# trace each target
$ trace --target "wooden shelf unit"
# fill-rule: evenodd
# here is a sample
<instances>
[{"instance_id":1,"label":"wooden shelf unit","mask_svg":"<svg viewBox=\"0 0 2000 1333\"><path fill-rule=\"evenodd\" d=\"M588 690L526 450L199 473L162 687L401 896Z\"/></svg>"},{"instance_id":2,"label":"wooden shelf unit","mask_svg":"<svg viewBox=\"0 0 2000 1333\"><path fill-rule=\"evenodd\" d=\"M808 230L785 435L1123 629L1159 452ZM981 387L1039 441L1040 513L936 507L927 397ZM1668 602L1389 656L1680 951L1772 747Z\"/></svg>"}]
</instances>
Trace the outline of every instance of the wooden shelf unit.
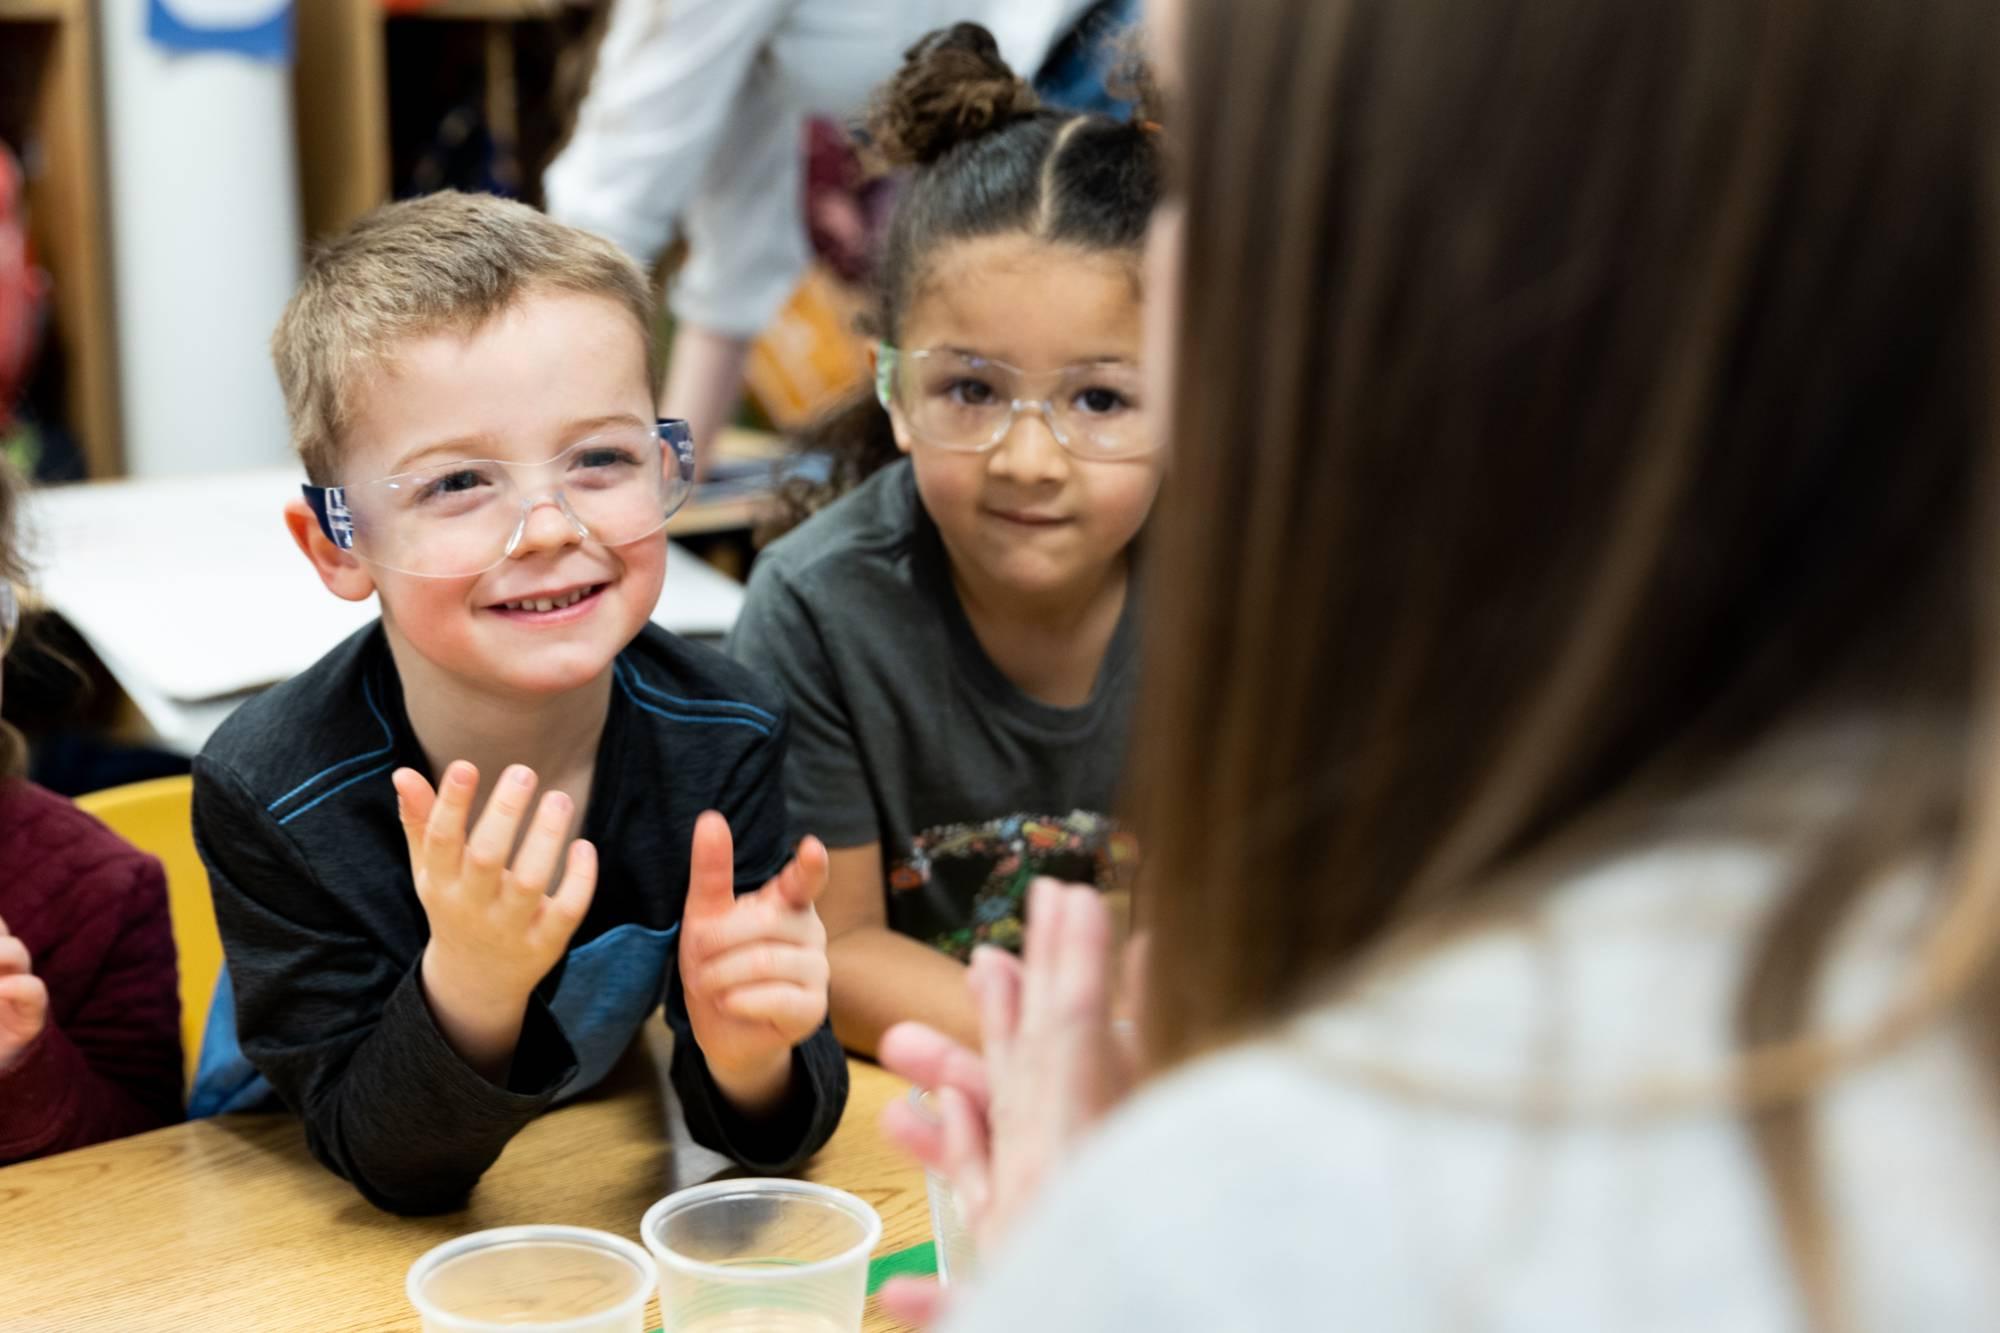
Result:
<instances>
[{"instance_id":1,"label":"wooden shelf unit","mask_svg":"<svg viewBox=\"0 0 2000 1333\"><path fill-rule=\"evenodd\" d=\"M42 355L59 357L64 372L63 425L75 438L91 477L115 477L122 469L106 164L96 9L92 0L0 0L0 135L24 161L32 253L52 278L52 345Z\"/></svg>"},{"instance_id":2,"label":"wooden shelf unit","mask_svg":"<svg viewBox=\"0 0 2000 1333\"><path fill-rule=\"evenodd\" d=\"M561 0L433 0L433 2L415 9L398 9L391 11L393 17L399 17L508 22L548 18L560 13L564 6Z\"/></svg>"},{"instance_id":3,"label":"wooden shelf unit","mask_svg":"<svg viewBox=\"0 0 2000 1333\"><path fill-rule=\"evenodd\" d=\"M0 0L0 136L23 160L33 253L52 278L52 345L43 355L59 358L63 374L62 424L78 442L89 477L109 479L123 472L98 0ZM554 21L577 8L572 0L438 0L418 10L385 10L379 0L296 0L295 89L302 211L307 241L327 236L390 197L392 182L389 59L393 25L459 23L483 25L485 57L495 97L515 97L511 25Z\"/></svg>"},{"instance_id":4,"label":"wooden shelf unit","mask_svg":"<svg viewBox=\"0 0 2000 1333\"><path fill-rule=\"evenodd\" d=\"M393 34L422 32L426 24L482 24L489 106L516 98L513 25L554 21L581 8L570 0L434 0L420 7L383 7L378 0L296 0L297 60L294 70L303 218L308 241L328 236L392 196L392 104L389 70Z\"/></svg>"},{"instance_id":5,"label":"wooden shelf unit","mask_svg":"<svg viewBox=\"0 0 2000 1333\"><path fill-rule=\"evenodd\" d=\"M60 22L70 17L79 7L78 0L0 0L0 21L23 21Z\"/></svg>"}]
</instances>

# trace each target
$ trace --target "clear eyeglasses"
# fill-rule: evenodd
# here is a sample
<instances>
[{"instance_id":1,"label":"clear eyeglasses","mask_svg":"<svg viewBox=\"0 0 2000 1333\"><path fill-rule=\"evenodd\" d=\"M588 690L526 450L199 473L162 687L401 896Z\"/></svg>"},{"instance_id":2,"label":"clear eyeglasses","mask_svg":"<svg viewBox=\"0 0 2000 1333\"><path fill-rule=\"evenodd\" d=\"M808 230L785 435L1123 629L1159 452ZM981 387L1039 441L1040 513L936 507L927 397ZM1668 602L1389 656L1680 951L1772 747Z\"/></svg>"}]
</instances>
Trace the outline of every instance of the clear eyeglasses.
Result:
<instances>
[{"instance_id":1,"label":"clear eyeglasses","mask_svg":"<svg viewBox=\"0 0 2000 1333\"><path fill-rule=\"evenodd\" d=\"M498 460L456 460L351 486L301 488L329 541L375 566L422 577L465 577L485 572L506 560L518 548L534 510L546 504L556 508L581 538L616 547L657 533L685 501L693 486L695 452L686 421L662 418L651 428L636 425L598 433L537 464Z\"/></svg>"},{"instance_id":2,"label":"clear eyeglasses","mask_svg":"<svg viewBox=\"0 0 2000 1333\"><path fill-rule=\"evenodd\" d=\"M1085 362L1037 373L955 349L933 348L905 352L884 342L878 345L876 393L883 406L900 412L917 442L941 450L974 453L989 451L1006 438L1023 411L1038 411L1058 445L1073 457L1088 461L1115 461L1141 457L1156 451L1157 439L1144 412L1142 374L1136 365L1120 361Z\"/></svg>"}]
</instances>

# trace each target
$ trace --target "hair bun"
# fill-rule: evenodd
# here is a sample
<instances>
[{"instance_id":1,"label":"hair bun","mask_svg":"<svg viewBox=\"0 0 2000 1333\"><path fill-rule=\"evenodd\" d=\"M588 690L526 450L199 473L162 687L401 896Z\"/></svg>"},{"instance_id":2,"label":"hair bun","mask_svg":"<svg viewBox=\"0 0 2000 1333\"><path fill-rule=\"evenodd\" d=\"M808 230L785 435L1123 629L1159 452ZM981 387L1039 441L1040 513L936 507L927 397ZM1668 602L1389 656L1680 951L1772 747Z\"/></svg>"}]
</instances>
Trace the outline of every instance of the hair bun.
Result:
<instances>
[{"instance_id":1,"label":"hair bun","mask_svg":"<svg viewBox=\"0 0 2000 1333\"><path fill-rule=\"evenodd\" d=\"M928 165L956 146L994 131L1035 111L1040 105L1031 87L1006 64L991 33L979 24L962 23L930 33L906 51L903 66L879 94L867 126L875 149L889 165Z\"/></svg>"}]
</instances>

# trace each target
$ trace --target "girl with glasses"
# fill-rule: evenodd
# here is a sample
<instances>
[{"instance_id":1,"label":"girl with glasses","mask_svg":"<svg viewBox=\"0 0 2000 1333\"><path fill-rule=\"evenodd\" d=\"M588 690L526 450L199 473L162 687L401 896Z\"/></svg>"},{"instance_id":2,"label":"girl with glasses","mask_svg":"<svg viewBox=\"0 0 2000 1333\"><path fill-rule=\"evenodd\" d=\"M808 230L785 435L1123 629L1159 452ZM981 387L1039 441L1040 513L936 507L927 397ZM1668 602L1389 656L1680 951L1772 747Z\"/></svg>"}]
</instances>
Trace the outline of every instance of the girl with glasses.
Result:
<instances>
[{"instance_id":1,"label":"girl with glasses","mask_svg":"<svg viewBox=\"0 0 2000 1333\"><path fill-rule=\"evenodd\" d=\"M833 873L821 907L829 930L834 1028L848 1046L868 1053L890 1023L917 1016L969 1039L977 1027L964 988L964 963L977 945L1019 947L1025 886L1038 872L1114 887L1135 852L1112 818L1135 686L1134 548L1163 474L1139 359L1142 243L1158 189L1159 151L1147 122L1048 110L1004 63L985 29L964 23L921 41L875 103L868 134L885 160L911 169L877 270L872 332L879 338L874 394L830 418L810 441L837 456L830 491L796 497L794 518L825 507L762 554L731 646L740 658L779 677L795 709L786 785L796 821L832 847Z\"/></svg>"}]
</instances>

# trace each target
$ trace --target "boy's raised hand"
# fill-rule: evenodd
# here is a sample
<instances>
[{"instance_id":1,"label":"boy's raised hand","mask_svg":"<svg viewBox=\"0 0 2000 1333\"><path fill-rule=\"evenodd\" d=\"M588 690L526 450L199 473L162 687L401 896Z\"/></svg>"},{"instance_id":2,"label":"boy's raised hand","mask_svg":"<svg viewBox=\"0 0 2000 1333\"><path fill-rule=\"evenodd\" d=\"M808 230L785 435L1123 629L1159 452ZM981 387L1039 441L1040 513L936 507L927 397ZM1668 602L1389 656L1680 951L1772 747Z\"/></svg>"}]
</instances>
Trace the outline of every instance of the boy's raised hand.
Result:
<instances>
[{"instance_id":1,"label":"boy's raised hand","mask_svg":"<svg viewBox=\"0 0 2000 1333\"><path fill-rule=\"evenodd\" d=\"M472 764L457 760L446 768L436 793L422 775L406 767L393 774L416 890L432 930L424 961L424 978L433 1002L511 1008L510 1021L517 1026L528 995L561 956L593 897L597 867L594 846L585 840L568 840L574 802L559 790L544 794L518 852L513 851L518 831L533 802L538 778L524 766L511 766L501 775L469 836L466 828L479 779ZM548 892L559 864L564 868L559 886Z\"/></svg>"},{"instance_id":2,"label":"boy's raised hand","mask_svg":"<svg viewBox=\"0 0 2000 1333\"><path fill-rule=\"evenodd\" d=\"M813 906L828 882L829 855L817 838L804 838L794 859L764 887L738 898L734 892L733 842L726 818L710 810L698 817L692 837L689 886L683 913L680 947L682 980L692 1028L717 1084L742 1110L753 1113L773 1107L786 1091L793 1047L817 1030L827 1015L829 971L825 931Z\"/></svg>"}]
</instances>

